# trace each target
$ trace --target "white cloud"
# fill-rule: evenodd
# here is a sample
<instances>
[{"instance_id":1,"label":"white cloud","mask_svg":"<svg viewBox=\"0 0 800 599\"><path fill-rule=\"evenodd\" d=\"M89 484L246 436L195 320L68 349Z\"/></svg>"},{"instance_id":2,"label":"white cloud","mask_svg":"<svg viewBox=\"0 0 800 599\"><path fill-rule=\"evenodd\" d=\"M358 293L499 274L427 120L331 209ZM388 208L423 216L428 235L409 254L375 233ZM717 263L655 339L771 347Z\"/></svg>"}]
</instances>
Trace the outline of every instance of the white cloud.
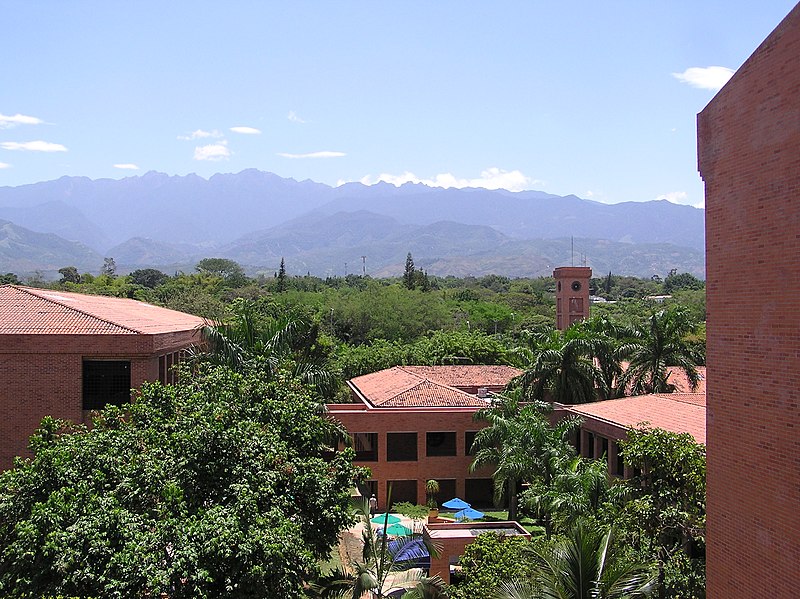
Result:
<instances>
[{"instance_id":1,"label":"white cloud","mask_svg":"<svg viewBox=\"0 0 800 599\"><path fill-rule=\"evenodd\" d=\"M207 131L200 129L198 129L187 135L178 136L178 139L183 140L192 140L208 138L219 138L223 137L222 133L217 130Z\"/></svg>"},{"instance_id":2,"label":"white cloud","mask_svg":"<svg viewBox=\"0 0 800 599\"><path fill-rule=\"evenodd\" d=\"M245 126L236 126L230 128L231 131L237 133L251 135L258 135L262 133L259 129L251 127Z\"/></svg>"},{"instance_id":3,"label":"white cloud","mask_svg":"<svg viewBox=\"0 0 800 599\"><path fill-rule=\"evenodd\" d=\"M11 167L11 165L7 163L0 162L0 169L6 169Z\"/></svg>"},{"instance_id":4,"label":"white cloud","mask_svg":"<svg viewBox=\"0 0 800 599\"><path fill-rule=\"evenodd\" d=\"M306 121L298 116L295 112L296 111L290 110L287 117L289 121L302 124L306 123Z\"/></svg>"},{"instance_id":5,"label":"white cloud","mask_svg":"<svg viewBox=\"0 0 800 599\"><path fill-rule=\"evenodd\" d=\"M11 150L36 151L43 152L66 152L67 148L63 145L37 140L38 141L22 142L4 142L0 143L0 147L4 149Z\"/></svg>"},{"instance_id":6,"label":"white cloud","mask_svg":"<svg viewBox=\"0 0 800 599\"><path fill-rule=\"evenodd\" d=\"M398 186L407 183L421 183L431 187L456 188L468 188L503 189L511 191L520 191L531 189L533 185L541 182L527 176L518 170L508 171L496 167L492 167L481 172L480 177L471 179L458 178L450 173L437 174L433 178L423 179L410 172L406 172L400 175L382 174L374 178L369 175L362 178L360 182L366 185L372 185L379 182L386 182Z\"/></svg>"},{"instance_id":7,"label":"white cloud","mask_svg":"<svg viewBox=\"0 0 800 599\"><path fill-rule=\"evenodd\" d=\"M278 153L277 155L285 158L294 159L319 158L334 158L346 156L347 153L335 151L319 151L302 154L282 153Z\"/></svg>"},{"instance_id":8,"label":"white cloud","mask_svg":"<svg viewBox=\"0 0 800 599\"><path fill-rule=\"evenodd\" d=\"M139 166L135 164L131 163L121 163L112 165L116 168L126 170L139 170Z\"/></svg>"},{"instance_id":9,"label":"white cloud","mask_svg":"<svg viewBox=\"0 0 800 599\"><path fill-rule=\"evenodd\" d=\"M31 125L43 124L42 120L36 117L24 115L18 113L18 114L11 116L0 114L0 129L9 128L22 124Z\"/></svg>"},{"instance_id":10,"label":"white cloud","mask_svg":"<svg viewBox=\"0 0 800 599\"><path fill-rule=\"evenodd\" d=\"M203 146L196 146L194 153L194 159L200 161L219 161L228 159L230 155L230 151L227 146L227 142L223 141L216 144L211 144Z\"/></svg>"},{"instance_id":11,"label":"white cloud","mask_svg":"<svg viewBox=\"0 0 800 599\"><path fill-rule=\"evenodd\" d=\"M696 88L712 90L716 91L722 88L733 75L734 71L726 67L716 66L708 67L695 67L689 68L681 73L672 73L672 76L682 82Z\"/></svg>"}]
</instances>

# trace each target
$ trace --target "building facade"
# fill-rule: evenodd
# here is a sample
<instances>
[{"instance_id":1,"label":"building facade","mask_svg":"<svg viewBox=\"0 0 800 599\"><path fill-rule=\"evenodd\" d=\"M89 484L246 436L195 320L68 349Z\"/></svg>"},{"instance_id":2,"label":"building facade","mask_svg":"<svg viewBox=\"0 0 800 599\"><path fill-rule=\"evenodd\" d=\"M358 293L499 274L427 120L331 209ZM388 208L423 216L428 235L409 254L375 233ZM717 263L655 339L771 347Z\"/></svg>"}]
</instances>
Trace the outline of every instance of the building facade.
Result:
<instances>
[{"instance_id":1,"label":"building facade","mask_svg":"<svg viewBox=\"0 0 800 599\"><path fill-rule=\"evenodd\" d=\"M6 285L0 287L0 469L11 468L14 456L27 455L27 441L45 415L76 422L87 421L89 412L108 403L130 402L130 391L147 380L170 382L174 374L170 368L180 360L181 351L200 342L201 328L206 321L197 317L132 300Z\"/></svg>"},{"instance_id":2,"label":"building facade","mask_svg":"<svg viewBox=\"0 0 800 599\"><path fill-rule=\"evenodd\" d=\"M440 485L439 502L459 496L475 506L492 505L493 485L490 469L470 473L469 469L472 459L470 448L475 435L485 424L474 420L475 411L489 406L489 393L501 391L510 380L522 372L509 366L400 366L355 378L348 382L354 404L328 404L329 414L343 425L351 435L356 455L355 465L369 467L372 474L368 484L370 492L375 494L381 509L385 509L390 482L392 489L391 503L403 501L422 504L426 501L425 482L434 478Z\"/></svg>"},{"instance_id":3,"label":"building facade","mask_svg":"<svg viewBox=\"0 0 800 599\"><path fill-rule=\"evenodd\" d=\"M575 323L588 318L590 311L590 281L593 271L588 267L557 267L552 274L556 281L556 328L563 331L567 329Z\"/></svg>"},{"instance_id":4,"label":"building facade","mask_svg":"<svg viewBox=\"0 0 800 599\"><path fill-rule=\"evenodd\" d=\"M800 6L795 7L698 116L699 167L706 189L707 356L708 376L707 407L707 596L711 599L734 597L797 598L800 582L800 302Z\"/></svg>"}]
</instances>

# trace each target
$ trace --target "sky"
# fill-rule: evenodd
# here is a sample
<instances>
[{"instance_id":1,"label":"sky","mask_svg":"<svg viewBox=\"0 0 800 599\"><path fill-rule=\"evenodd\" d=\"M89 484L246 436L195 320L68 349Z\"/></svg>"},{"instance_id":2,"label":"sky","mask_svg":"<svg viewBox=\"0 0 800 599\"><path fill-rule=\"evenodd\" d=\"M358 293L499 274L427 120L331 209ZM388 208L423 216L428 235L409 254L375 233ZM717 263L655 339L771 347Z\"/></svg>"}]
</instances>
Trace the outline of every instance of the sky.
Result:
<instances>
[{"instance_id":1,"label":"sky","mask_svg":"<svg viewBox=\"0 0 800 599\"><path fill-rule=\"evenodd\" d=\"M428 185L536 190L611 203L660 199L702 207L704 190L696 165L696 114L794 6L792 0L753 0L478 1L165 1L0 0L0 186L18 186L68 175L120 179L153 170L173 175L210 175L253 168L300 180L309 179L335 186L350 181L424 182Z\"/></svg>"}]
</instances>

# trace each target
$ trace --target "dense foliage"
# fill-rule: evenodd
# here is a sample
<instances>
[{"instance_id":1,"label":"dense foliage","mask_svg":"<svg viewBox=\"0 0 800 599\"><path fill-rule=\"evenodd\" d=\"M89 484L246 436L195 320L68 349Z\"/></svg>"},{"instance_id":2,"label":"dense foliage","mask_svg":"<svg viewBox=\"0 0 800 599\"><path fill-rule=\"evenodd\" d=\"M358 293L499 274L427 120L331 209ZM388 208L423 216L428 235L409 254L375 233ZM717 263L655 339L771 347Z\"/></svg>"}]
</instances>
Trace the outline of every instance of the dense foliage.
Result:
<instances>
[{"instance_id":1,"label":"dense foliage","mask_svg":"<svg viewBox=\"0 0 800 599\"><path fill-rule=\"evenodd\" d=\"M282 375L268 382L256 374L240 375L223 368L212 368L174 387L146 383L135 403L124 408L110 407L99 413L90 429L46 418L30 443L35 456L0 476L0 594L7 596L153 597L164 591L172 597L297 597L302 584L317 569L317 560L328 554L340 530L350 522L349 492L355 476L349 452L340 452L330 464L319 457L340 431L321 415L321 406L294 381Z\"/></svg>"}]
</instances>

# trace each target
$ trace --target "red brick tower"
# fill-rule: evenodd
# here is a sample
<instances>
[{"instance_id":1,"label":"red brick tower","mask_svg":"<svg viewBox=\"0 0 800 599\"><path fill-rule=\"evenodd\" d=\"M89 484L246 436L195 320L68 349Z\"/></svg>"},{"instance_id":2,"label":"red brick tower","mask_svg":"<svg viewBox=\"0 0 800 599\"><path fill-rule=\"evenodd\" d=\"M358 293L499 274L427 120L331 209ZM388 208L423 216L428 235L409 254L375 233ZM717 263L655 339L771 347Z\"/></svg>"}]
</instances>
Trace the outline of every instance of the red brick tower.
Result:
<instances>
[{"instance_id":1,"label":"red brick tower","mask_svg":"<svg viewBox=\"0 0 800 599\"><path fill-rule=\"evenodd\" d=\"M557 329L565 330L578 321L588 318L589 314L589 284L592 272L590 267L559 267L554 270L553 275L556 280L556 301Z\"/></svg>"},{"instance_id":2,"label":"red brick tower","mask_svg":"<svg viewBox=\"0 0 800 599\"><path fill-rule=\"evenodd\" d=\"M706 189L707 303L707 595L709 599L770 597L797 598L800 582L800 356L800 112L800 8L798 4L698 116L699 166Z\"/></svg>"}]
</instances>

